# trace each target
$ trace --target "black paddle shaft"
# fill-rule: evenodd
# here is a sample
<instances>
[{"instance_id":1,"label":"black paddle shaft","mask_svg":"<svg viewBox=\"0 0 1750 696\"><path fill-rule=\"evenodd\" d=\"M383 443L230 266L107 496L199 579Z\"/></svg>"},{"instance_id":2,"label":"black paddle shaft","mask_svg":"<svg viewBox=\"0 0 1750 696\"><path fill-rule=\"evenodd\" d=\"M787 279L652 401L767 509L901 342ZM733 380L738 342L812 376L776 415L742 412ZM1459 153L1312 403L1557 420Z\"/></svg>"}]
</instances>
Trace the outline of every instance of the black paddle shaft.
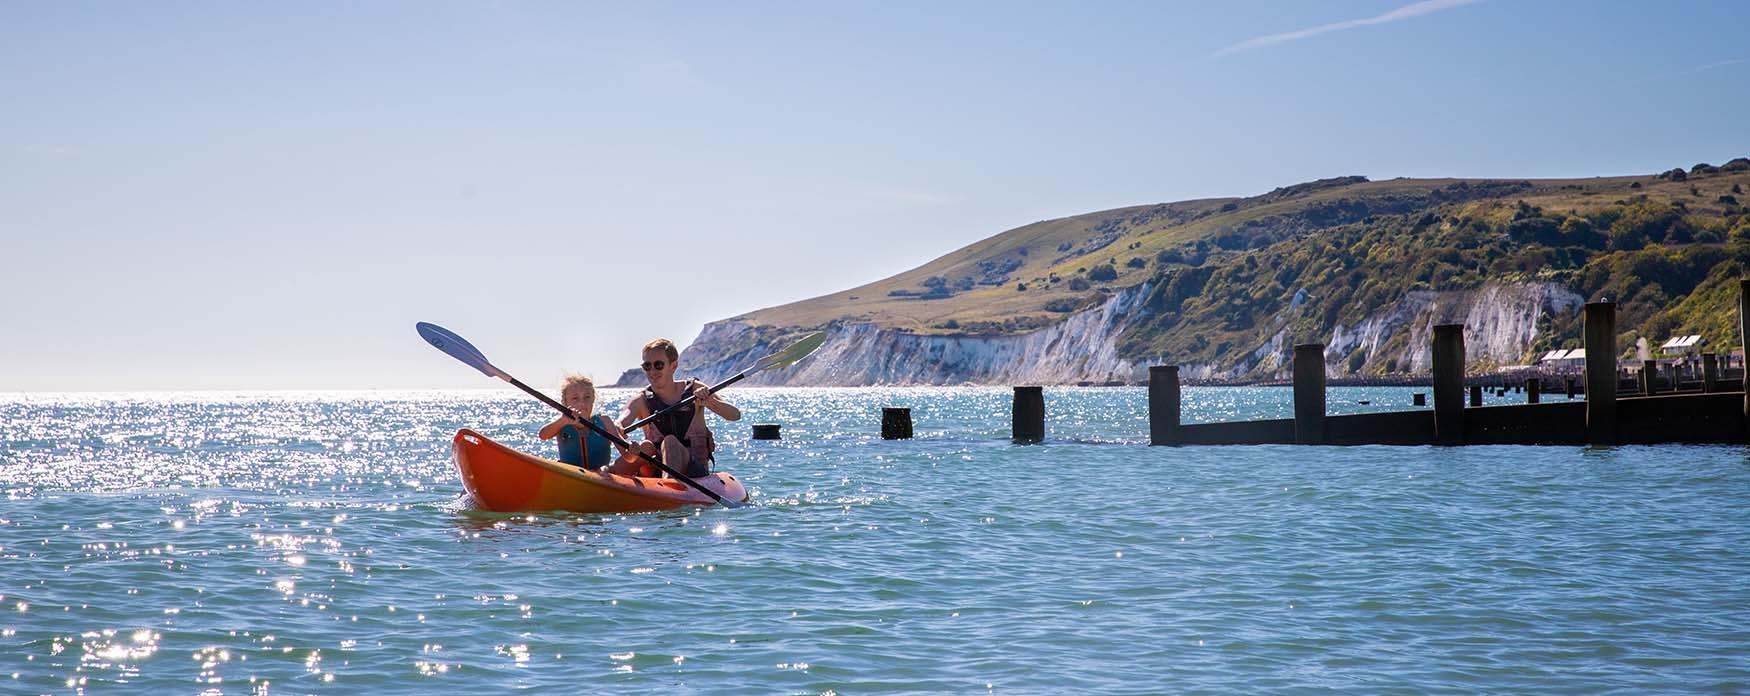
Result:
<instances>
[{"instance_id":1,"label":"black paddle shaft","mask_svg":"<svg viewBox=\"0 0 1750 696\"><path fill-rule=\"evenodd\" d=\"M697 397L696 394L690 394L677 402L634 422L627 426L625 430L630 431L646 425L660 417L695 401ZM708 389L714 394L719 390L732 385L746 377L753 370L746 370L715 385L709 386Z\"/></svg>"},{"instance_id":2,"label":"black paddle shaft","mask_svg":"<svg viewBox=\"0 0 1750 696\"><path fill-rule=\"evenodd\" d=\"M604 429L585 414L581 414L535 389L508 375L503 376L509 383L564 413L571 415L573 419L622 448L627 450L684 483L703 493L717 502L734 508L736 504L726 500L722 496L665 464L657 459L645 454L629 442Z\"/></svg>"}]
</instances>

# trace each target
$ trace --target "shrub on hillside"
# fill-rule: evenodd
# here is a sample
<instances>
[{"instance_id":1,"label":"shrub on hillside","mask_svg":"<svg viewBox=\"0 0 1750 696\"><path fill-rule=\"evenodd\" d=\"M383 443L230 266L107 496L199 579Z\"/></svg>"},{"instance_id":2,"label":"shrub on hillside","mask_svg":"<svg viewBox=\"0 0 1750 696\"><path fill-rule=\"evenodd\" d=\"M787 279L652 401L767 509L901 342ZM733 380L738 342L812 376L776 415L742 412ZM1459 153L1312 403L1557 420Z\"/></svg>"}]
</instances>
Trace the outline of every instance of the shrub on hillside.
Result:
<instances>
[{"instance_id":1,"label":"shrub on hillside","mask_svg":"<svg viewBox=\"0 0 1750 696\"><path fill-rule=\"evenodd\" d=\"M1080 276L1070 278L1068 287L1073 291L1088 291L1091 287L1091 283L1086 279Z\"/></svg>"},{"instance_id":2,"label":"shrub on hillside","mask_svg":"<svg viewBox=\"0 0 1750 696\"><path fill-rule=\"evenodd\" d=\"M1731 160L1721 167L1721 171L1731 172L1750 171L1750 158L1739 157Z\"/></svg>"},{"instance_id":3,"label":"shrub on hillside","mask_svg":"<svg viewBox=\"0 0 1750 696\"><path fill-rule=\"evenodd\" d=\"M1136 268L1138 269L1146 267L1146 260L1141 257L1133 257L1126 262L1126 266L1129 268Z\"/></svg>"},{"instance_id":4,"label":"shrub on hillside","mask_svg":"<svg viewBox=\"0 0 1750 696\"><path fill-rule=\"evenodd\" d=\"M1690 175L1715 174L1719 172L1719 168L1706 163L1698 163L1691 168Z\"/></svg>"},{"instance_id":5,"label":"shrub on hillside","mask_svg":"<svg viewBox=\"0 0 1750 696\"><path fill-rule=\"evenodd\" d=\"M1605 236L1599 233L1588 219L1581 217L1569 217L1562 222L1561 231L1565 246L1577 246L1597 250L1603 250L1606 245Z\"/></svg>"},{"instance_id":6,"label":"shrub on hillside","mask_svg":"<svg viewBox=\"0 0 1750 696\"><path fill-rule=\"evenodd\" d=\"M1651 203L1641 203L1625 207L1618 218L1610 225L1607 234L1612 249L1631 250L1639 249L1650 243L1687 243L1693 239L1693 230L1677 209L1667 205Z\"/></svg>"},{"instance_id":7,"label":"shrub on hillside","mask_svg":"<svg viewBox=\"0 0 1750 696\"><path fill-rule=\"evenodd\" d=\"M1112 281L1117 279L1118 275L1114 267L1110 262L1093 267L1088 273L1088 278L1093 281L1106 282Z\"/></svg>"},{"instance_id":8,"label":"shrub on hillside","mask_svg":"<svg viewBox=\"0 0 1750 696\"><path fill-rule=\"evenodd\" d=\"M1062 313L1074 312L1081 307L1081 300L1074 298L1058 298L1049 301L1045 304L1044 309L1051 312Z\"/></svg>"},{"instance_id":9,"label":"shrub on hillside","mask_svg":"<svg viewBox=\"0 0 1750 696\"><path fill-rule=\"evenodd\" d=\"M1515 220L1509 223L1507 230L1509 238L1520 243L1532 242L1552 246L1561 246L1564 240L1561 231L1561 222L1555 219L1539 215Z\"/></svg>"},{"instance_id":10,"label":"shrub on hillside","mask_svg":"<svg viewBox=\"0 0 1750 696\"><path fill-rule=\"evenodd\" d=\"M1734 226L1728 232L1728 239L1735 241L1750 241L1750 214L1740 218Z\"/></svg>"},{"instance_id":11,"label":"shrub on hillside","mask_svg":"<svg viewBox=\"0 0 1750 696\"><path fill-rule=\"evenodd\" d=\"M1676 181L1683 181L1687 179L1687 173L1681 168L1674 168L1658 175L1658 179Z\"/></svg>"}]
</instances>

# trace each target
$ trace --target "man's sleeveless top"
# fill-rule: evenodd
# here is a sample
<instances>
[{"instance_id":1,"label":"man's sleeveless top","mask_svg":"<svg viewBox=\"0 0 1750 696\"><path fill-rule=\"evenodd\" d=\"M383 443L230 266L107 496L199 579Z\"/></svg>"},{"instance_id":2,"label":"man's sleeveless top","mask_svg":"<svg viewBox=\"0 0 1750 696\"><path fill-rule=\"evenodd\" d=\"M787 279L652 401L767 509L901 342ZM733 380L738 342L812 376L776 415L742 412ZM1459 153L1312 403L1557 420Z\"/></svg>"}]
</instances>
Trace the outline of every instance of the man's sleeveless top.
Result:
<instances>
[{"instance_id":1,"label":"man's sleeveless top","mask_svg":"<svg viewBox=\"0 0 1750 696\"><path fill-rule=\"evenodd\" d=\"M694 401L657 418L650 423L662 436L673 435L688 449L692 463L692 469L684 473L694 477L706 475L709 471L708 464L713 460L714 438L705 426L699 412L700 406ZM669 403L664 401L648 388L641 393L646 408L651 413L657 413L668 407ZM680 396L683 400L694 392L697 382L689 382Z\"/></svg>"}]
</instances>

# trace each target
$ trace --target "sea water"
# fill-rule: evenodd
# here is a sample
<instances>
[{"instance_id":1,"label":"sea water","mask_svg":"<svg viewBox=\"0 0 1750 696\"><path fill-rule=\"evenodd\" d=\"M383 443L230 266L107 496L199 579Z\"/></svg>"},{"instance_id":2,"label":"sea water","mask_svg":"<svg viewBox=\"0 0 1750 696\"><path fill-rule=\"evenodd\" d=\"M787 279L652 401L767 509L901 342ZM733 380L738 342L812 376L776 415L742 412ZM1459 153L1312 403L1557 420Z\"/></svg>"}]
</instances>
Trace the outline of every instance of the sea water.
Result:
<instances>
[{"instance_id":1,"label":"sea water","mask_svg":"<svg viewBox=\"0 0 1750 696\"><path fill-rule=\"evenodd\" d=\"M619 693L1738 693L1750 690L1750 456L1746 447L1149 447L1143 389L1046 389L1047 442L1029 447L1008 442L1011 391L966 389L744 389L726 393L746 414L742 423L716 422L719 466L747 482L754 505L641 514L495 514L471 510L448 456L450 436L462 426L534 453L553 451L534 434L553 415L535 400L508 391L0 395L0 693L393 693L537 691ZM1188 388L1186 422L1289 416L1287 388ZM1331 389L1333 413L1410 408L1411 388ZM917 437L900 442L879 439L880 408L910 407ZM750 441L751 423L781 423L782 441ZM605 389L602 402L619 406L631 393Z\"/></svg>"}]
</instances>

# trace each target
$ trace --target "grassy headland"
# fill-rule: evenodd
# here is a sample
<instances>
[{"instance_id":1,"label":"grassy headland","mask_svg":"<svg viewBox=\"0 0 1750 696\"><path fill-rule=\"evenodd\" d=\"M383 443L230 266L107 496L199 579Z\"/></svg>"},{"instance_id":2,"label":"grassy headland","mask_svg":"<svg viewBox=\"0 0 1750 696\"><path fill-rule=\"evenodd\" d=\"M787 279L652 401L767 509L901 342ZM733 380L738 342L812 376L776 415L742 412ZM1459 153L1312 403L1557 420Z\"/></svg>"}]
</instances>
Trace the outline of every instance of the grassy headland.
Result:
<instances>
[{"instance_id":1,"label":"grassy headland","mask_svg":"<svg viewBox=\"0 0 1750 696\"><path fill-rule=\"evenodd\" d=\"M1128 326L1119 345L1120 354L1140 358L1164 354L1179 362L1227 362L1285 328L1297 339L1318 340L1338 324L1350 326L1420 290L1470 290L1491 282L1544 281L1558 283L1587 298L1618 301L1619 346L1633 346L1635 339L1662 340L1671 334L1700 333L1714 346L1736 345L1736 279L1750 262L1750 159L1736 158L1721 166L1700 164L1658 174L1558 180L1397 179L1379 182L1348 176L1293 185L1253 197L1195 200L1115 209L1029 224L969 245L907 272L833 294L736 316L755 326L811 328L844 322L865 322L889 329L922 334L1010 335L1055 323L1121 288L1149 285L1146 320ZM1537 349L1578 346L1580 326L1577 315L1540 328ZM1371 364L1357 355L1348 367L1359 374L1397 371L1395 363Z\"/></svg>"}]
</instances>

